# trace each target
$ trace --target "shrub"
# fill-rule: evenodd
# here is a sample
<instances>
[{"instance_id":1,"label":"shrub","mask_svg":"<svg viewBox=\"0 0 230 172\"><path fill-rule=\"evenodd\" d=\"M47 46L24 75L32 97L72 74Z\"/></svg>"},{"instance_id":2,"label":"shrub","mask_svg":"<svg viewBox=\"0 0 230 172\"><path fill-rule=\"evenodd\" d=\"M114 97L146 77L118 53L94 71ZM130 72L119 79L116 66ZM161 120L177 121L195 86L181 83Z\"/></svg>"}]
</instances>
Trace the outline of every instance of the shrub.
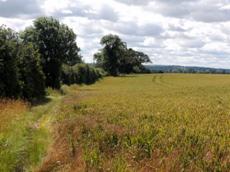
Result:
<instances>
[{"instance_id":1,"label":"shrub","mask_svg":"<svg viewBox=\"0 0 230 172\"><path fill-rule=\"evenodd\" d=\"M31 44L21 44L18 37L17 33L10 29L5 27L6 26L1 26L0 29L0 74L1 78L0 83L0 97L5 97L16 98L20 97L25 98L29 100L39 97L44 96L45 92L45 85L44 80L45 80L40 63L40 58L39 53L35 50Z\"/></svg>"},{"instance_id":2,"label":"shrub","mask_svg":"<svg viewBox=\"0 0 230 172\"><path fill-rule=\"evenodd\" d=\"M17 58L18 42L18 38L16 33L12 30L4 26L0 26L0 77L1 75L0 84L0 96L3 97L18 97L20 93L19 81L18 77Z\"/></svg>"},{"instance_id":3,"label":"shrub","mask_svg":"<svg viewBox=\"0 0 230 172\"><path fill-rule=\"evenodd\" d=\"M94 83L103 76L103 71L100 69L95 68L90 66L86 64L78 64L74 66L63 65L62 76L62 81L63 83L68 85L75 84L90 84Z\"/></svg>"},{"instance_id":4,"label":"shrub","mask_svg":"<svg viewBox=\"0 0 230 172\"><path fill-rule=\"evenodd\" d=\"M18 54L19 64L19 69L21 92L23 98L30 99L43 97L45 94L45 77L41 67L40 56L37 50L35 50L32 44L24 44L20 46L20 49Z\"/></svg>"}]
</instances>

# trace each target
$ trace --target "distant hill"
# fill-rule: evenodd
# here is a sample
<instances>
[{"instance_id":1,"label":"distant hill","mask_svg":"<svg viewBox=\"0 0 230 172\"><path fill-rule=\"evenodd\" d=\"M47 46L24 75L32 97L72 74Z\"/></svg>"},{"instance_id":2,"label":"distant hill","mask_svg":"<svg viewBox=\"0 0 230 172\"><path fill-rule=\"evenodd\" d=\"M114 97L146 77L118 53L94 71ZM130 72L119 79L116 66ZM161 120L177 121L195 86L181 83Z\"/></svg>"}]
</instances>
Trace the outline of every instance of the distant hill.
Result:
<instances>
[{"instance_id":1,"label":"distant hill","mask_svg":"<svg viewBox=\"0 0 230 172\"><path fill-rule=\"evenodd\" d=\"M230 74L230 69L214 68L202 67L186 66L168 65L145 65L146 69L150 70L153 73L207 73L224 74Z\"/></svg>"}]
</instances>

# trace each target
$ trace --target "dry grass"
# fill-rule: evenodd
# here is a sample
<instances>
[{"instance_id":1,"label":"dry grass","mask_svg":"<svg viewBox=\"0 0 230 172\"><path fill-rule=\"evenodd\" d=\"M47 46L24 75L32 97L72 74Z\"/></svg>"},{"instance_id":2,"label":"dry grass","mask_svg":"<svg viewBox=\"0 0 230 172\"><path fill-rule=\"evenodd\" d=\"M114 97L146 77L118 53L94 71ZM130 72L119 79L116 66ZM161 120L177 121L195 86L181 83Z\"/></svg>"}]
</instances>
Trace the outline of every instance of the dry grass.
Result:
<instances>
[{"instance_id":1,"label":"dry grass","mask_svg":"<svg viewBox=\"0 0 230 172\"><path fill-rule=\"evenodd\" d=\"M28 109L28 104L26 102L19 100L1 99L0 102L0 132L1 132L7 128L13 120L15 120L21 117Z\"/></svg>"}]
</instances>

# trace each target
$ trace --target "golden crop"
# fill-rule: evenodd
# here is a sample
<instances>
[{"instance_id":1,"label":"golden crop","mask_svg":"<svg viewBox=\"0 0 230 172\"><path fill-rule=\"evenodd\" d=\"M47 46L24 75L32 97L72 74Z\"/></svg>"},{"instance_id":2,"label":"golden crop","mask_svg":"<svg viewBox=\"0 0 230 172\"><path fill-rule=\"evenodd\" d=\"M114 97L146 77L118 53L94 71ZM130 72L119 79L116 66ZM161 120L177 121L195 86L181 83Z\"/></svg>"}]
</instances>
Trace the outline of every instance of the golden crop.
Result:
<instances>
[{"instance_id":1,"label":"golden crop","mask_svg":"<svg viewBox=\"0 0 230 172\"><path fill-rule=\"evenodd\" d=\"M80 164L81 168L90 171L104 170L113 171L225 171L230 171L230 75L222 75L188 74L155 74L153 75L133 75L115 78L111 77L106 78L94 85L81 87L73 90L78 90L65 98L61 113L58 120L60 123L65 119L65 125L60 128L68 128L68 140L70 149L74 157L78 157L76 161L70 165L72 170L68 171L76 171L76 167Z\"/></svg>"}]
</instances>

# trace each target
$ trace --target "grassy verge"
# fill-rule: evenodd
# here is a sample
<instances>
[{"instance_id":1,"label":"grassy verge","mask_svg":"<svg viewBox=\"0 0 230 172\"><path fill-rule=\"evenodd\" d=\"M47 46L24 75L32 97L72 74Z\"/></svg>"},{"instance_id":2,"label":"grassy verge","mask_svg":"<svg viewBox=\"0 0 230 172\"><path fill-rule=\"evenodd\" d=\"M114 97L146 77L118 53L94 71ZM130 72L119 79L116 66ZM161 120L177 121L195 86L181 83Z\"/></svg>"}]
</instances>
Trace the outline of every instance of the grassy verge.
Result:
<instances>
[{"instance_id":1,"label":"grassy verge","mask_svg":"<svg viewBox=\"0 0 230 172\"><path fill-rule=\"evenodd\" d=\"M25 171L34 171L36 166L38 166L42 159L45 155L47 148L51 141L49 135L50 137L50 132L49 125L57 105L61 98L60 94L56 93L57 94L52 93L51 96L47 97L49 101L44 104L42 103L35 106L31 106L23 101L3 100L1 101L0 106L1 127L0 134L0 171L5 172L18 171L16 172Z\"/></svg>"}]
</instances>

